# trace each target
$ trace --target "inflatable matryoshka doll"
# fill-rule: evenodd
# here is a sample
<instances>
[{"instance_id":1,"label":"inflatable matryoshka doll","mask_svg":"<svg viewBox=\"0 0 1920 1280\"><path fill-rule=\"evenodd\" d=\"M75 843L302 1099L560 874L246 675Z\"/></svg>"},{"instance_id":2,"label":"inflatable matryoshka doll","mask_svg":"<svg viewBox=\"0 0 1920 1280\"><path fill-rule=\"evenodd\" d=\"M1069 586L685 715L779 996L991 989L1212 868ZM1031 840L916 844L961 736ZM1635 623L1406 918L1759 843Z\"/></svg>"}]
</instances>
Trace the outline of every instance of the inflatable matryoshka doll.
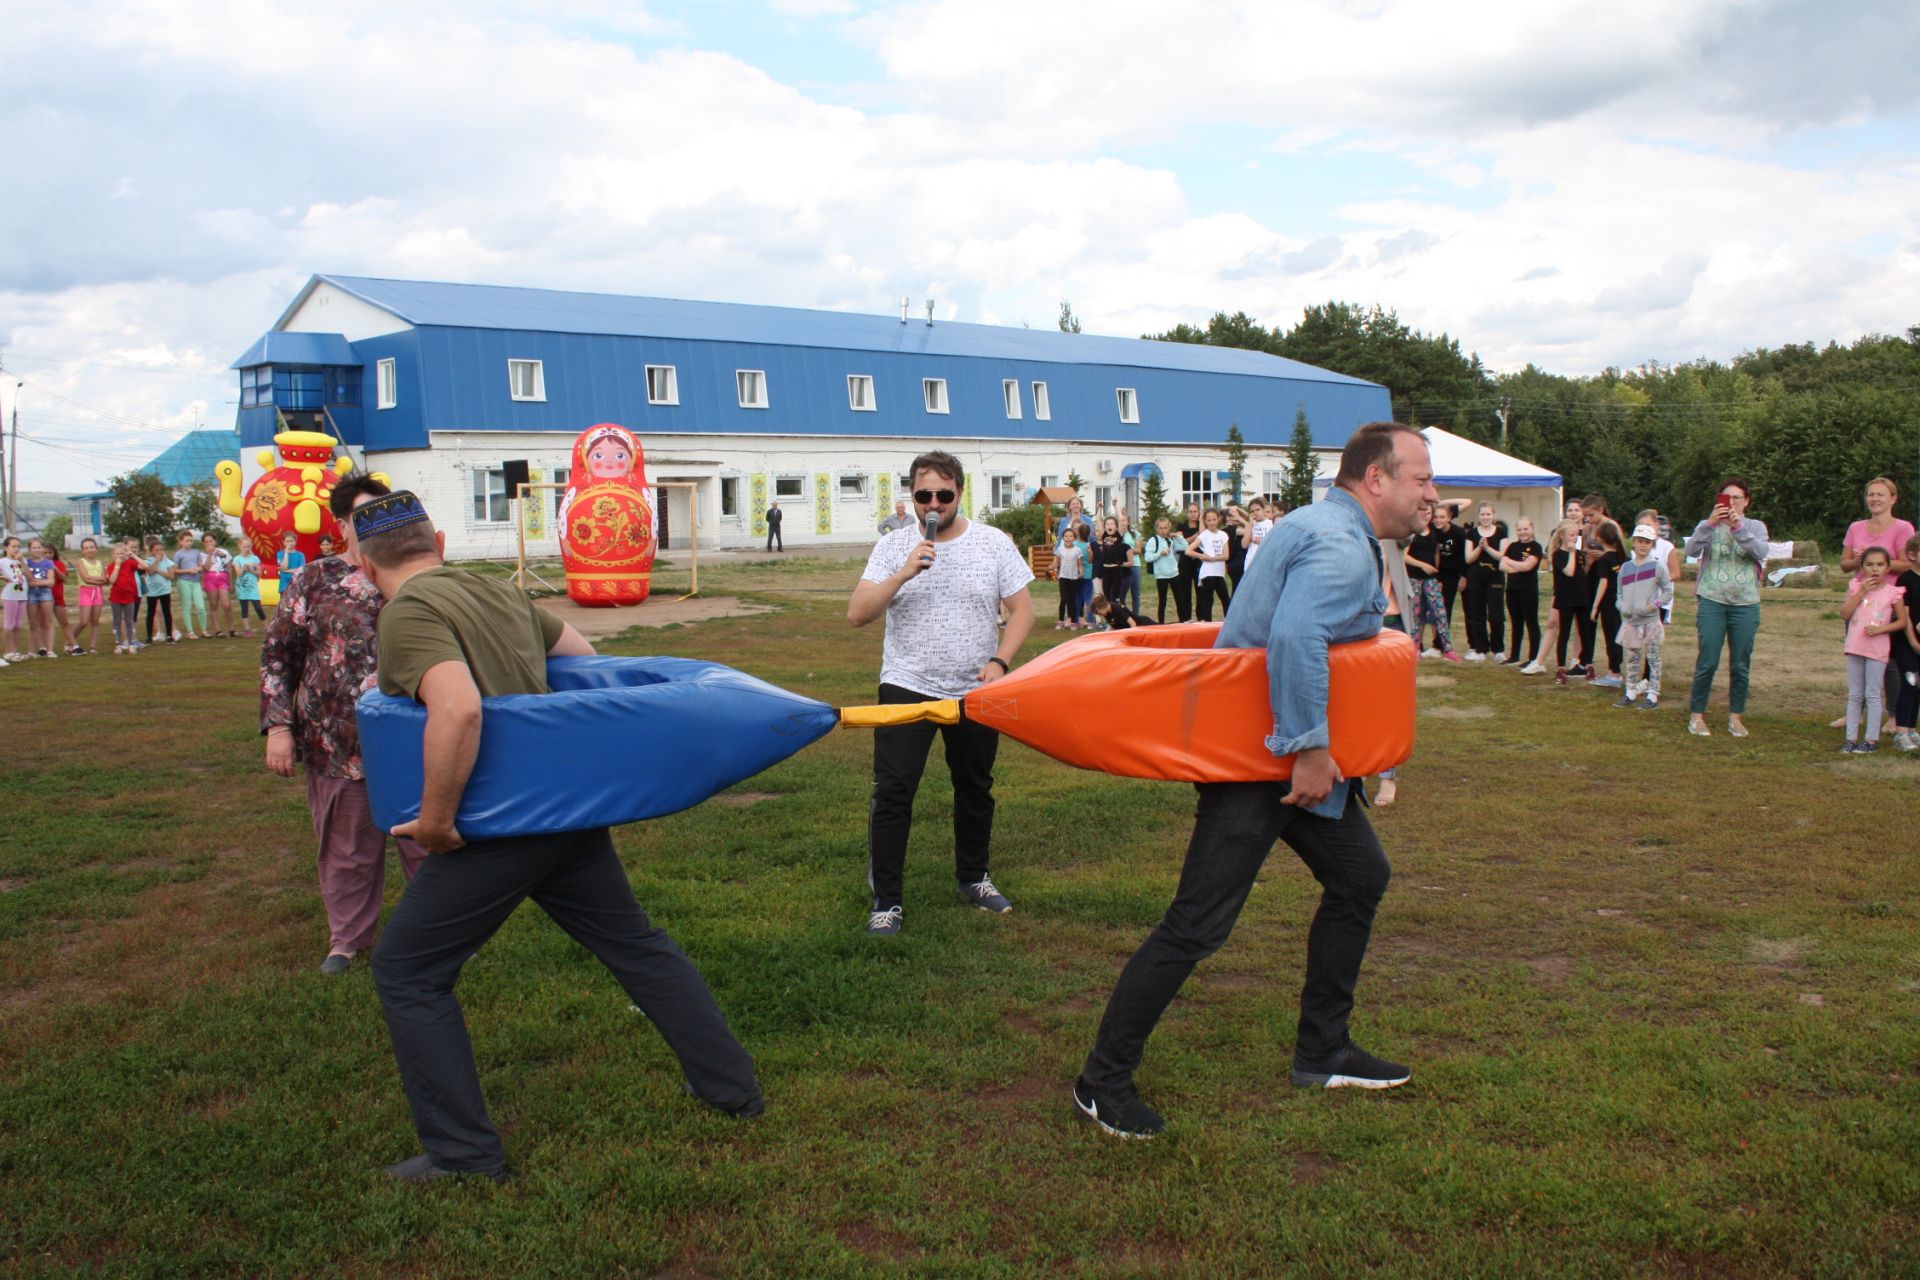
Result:
<instances>
[{"instance_id":1,"label":"inflatable matryoshka doll","mask_svg":"<svg viewBox=\"0 0 1920 1280\"><path fill-rule=\"evenodd\" d=\"M583 606L635 605L647 599L656 547L655 515L646 486L643 452L635 436L624 428L610 423L587 428L575 442L569 484L558 518L568 595Z\"/></svg>"}]
</instances>

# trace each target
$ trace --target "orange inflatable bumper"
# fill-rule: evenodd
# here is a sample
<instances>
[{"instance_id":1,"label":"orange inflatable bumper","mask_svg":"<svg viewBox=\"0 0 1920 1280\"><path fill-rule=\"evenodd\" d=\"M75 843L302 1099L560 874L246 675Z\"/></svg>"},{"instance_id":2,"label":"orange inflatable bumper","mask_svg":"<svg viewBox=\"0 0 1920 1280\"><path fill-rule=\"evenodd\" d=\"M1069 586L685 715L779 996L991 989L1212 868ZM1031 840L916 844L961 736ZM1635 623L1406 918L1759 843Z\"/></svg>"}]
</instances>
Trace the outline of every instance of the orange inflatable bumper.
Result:
<instances>
[{"instance_id":1,"label":"orange inflatable bumper","mask_svg":"<svg viewBox=\"0 0 1920 1280\"><path fill-rule=\"evenodd\" d=\"M955 703L930 703L875 709L902 714L919 708L917 719L957 718L959 711L1065 763L1120 776L1190 782L1283 780L1291 776L1294 757L1273 757L1264 746L1273 724L1264 649L1214 649L1221 624L1199 623L1146 627L1077 638L1053 649ZM1374 638L1334 646L1330 651L1329 729L1334 758L1346 778L1362 777L1406 762L1415 740L1417 651L1410 636L1386 630ZM850 726L886 722L846 709L842 721Z\"/></svg>"}]
</instances>

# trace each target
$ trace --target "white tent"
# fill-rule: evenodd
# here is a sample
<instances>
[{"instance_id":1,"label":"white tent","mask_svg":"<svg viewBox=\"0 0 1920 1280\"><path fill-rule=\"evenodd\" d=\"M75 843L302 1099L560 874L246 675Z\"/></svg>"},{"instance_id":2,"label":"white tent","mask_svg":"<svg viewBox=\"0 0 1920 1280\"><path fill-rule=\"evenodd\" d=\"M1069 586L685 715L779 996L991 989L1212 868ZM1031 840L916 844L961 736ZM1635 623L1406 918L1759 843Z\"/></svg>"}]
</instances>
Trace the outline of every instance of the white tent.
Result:
<instances>
[{"instance_id":1,"label":"white tent","mask_svg":"<svg viewBox=\"0 0 1920 1280\"><path fill-rule=\"evenodd\" d=\"M1544 544L1563 510L1563 477L1437 427L1421 428L1428 442L1435 472L1435 485L1442 499L1464 499L1476 505L1483 501L1493 502L1498 517L1513 531L1521 517L1532 520L1536 537ZM1476 518L1471 508L1462 514L1461 523L1471 525ZM1323 488L1331 483L1331 476L1324 476L1315 483Z\"/></svg>"}]
</instances>

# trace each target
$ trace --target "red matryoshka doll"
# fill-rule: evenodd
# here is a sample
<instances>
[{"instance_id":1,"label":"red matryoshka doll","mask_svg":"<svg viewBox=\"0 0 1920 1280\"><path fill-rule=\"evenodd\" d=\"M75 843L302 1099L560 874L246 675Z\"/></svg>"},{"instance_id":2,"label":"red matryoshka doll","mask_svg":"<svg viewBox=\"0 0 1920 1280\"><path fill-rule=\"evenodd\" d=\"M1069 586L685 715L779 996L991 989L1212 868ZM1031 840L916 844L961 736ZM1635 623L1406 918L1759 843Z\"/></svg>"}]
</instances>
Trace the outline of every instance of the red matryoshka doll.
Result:
<instances>
[{"instance_id":1,"label":"red matryoshka doll","mask_svg":"<svg viewBox=\"0 0 1920 1280\"><path fill-rule=\"evenodd\" d=\"M646 486L643 451L634 435L621 426L609 423L592 426L580 435L573 450L570 483L557 516L569 597L583 606L635 605L647 599L656 548L655 516Z\"/></svg>"}]
</instances>

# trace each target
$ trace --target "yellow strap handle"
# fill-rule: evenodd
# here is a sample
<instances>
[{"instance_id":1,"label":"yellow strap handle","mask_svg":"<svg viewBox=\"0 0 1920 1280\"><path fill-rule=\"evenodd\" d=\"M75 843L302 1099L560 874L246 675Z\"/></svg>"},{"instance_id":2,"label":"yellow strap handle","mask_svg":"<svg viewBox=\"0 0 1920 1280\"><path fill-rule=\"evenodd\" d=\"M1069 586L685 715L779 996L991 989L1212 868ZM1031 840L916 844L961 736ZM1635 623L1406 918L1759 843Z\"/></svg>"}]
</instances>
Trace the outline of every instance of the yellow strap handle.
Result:
<instances>
[{"instance_id":1,"label":"yellow strap handle","mask_svg":"<svg viewBox=\"0 0 1920 1280\"><path fill-rule=\"evenodd\" d=\"M949 699L894 705L849 707L840 709L840 722L842 728L874 728L924 722L946 725L958 724L961 719L961 705L958 700Z\"/></svg>"}]
</instances>

